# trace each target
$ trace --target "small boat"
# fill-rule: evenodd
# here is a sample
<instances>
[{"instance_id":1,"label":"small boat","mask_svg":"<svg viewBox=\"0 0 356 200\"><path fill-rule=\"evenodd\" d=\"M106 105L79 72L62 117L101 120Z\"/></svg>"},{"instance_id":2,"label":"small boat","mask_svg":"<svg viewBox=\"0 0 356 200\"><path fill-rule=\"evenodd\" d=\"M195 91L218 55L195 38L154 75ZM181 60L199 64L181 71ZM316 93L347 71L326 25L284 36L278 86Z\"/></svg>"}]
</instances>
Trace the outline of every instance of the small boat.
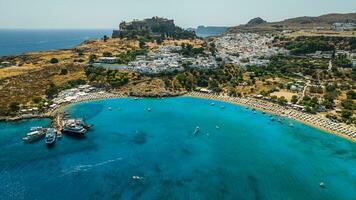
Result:
<instances>
[{"instance_id":1,"label":"small boat","mask_svg":"<svg viewBox=\"0 0 356 200\"><path fill-rule=\"evenodd\" d=\"M275 118L274 117L270 117L270 121L274 122L275 120Z\"/></svg>"},{"instance_id":2,"label":"small boat","mask_svg":"<svg viewBox=\"0 0 356 200\"><path fill-rule=\"evenodd\" d=\"M147 112L148 110L149 112L153 110L151 108L147 108Z\"/></svg>"},{"instance_id":3,"label":"small boat","mask_svg":"<svg viewBox=\"0 0 356 200\"><path fill-rule=\"evenodd\" d=\"M262 114L265 115L267 113L263 111Z\"/></svg>"},{"instance_id":4,"label":"small boat","mask_svg":"<svg viewBox=\"0 0 356 200\"><path fill-rule=\"evenodd\" d=\"M24 138L22 138L24 142L31 143L37 141L45 136L45 131L44 129L40 129L42 130L31 131L28 133L27 134Z\"/></svg>"},{"instance_id":5,"label":"small boat","mask_svg":"<svg viewBox=\"0 0 356 200\"><path fill-rule=\"evenodd\" d=\"M111 111L113 109L111 107L107 107L109 108L107 109Z\"/></svg>"},{"instance_id":6,"label":"small boat","mask_svg":"<svg viewBox=\"0 0 356 200\"><path fill-rule=\"evenodd\" d=\"M201 127L197 126L193 134L196 135L200 132L200 128Z\"/></svg>"},{"instance_id":7,"label":"small boat","mask_svg":"<svg viewBox=\"0 0 356 200\"><path fill-rule=\"evenodd\" d=\"M221 109L225 109L225 107L223 106L220 107Z\"/></svg>"},{"instance_id":8,"label":"small boat","mask_svg":"<svg viewBox=\"0 0 356 200\"><path fill-rule=\"evenodd\" d=\"M56 130L52 128L51 128L47 129L47 131L45 137L45 141L47 145L53 145L56 141Z\"/></svg>"},{"instance_id":9,"label":"small boat","mask_svg":"<svg viewBox=\"0 0 356 200\"><path fill-rule=\"evenodd\" d=\"M138 97L135 97L134 100L138 100Z\"/></svg>"},{"instance_id":10,"label":"small boat","mask_svg":"<svg viewBox=\"0 0 356 200\"><path fill-rule=\"evenodd\" d=\"M294 127L293 123L289 123L289 125L288 123L289 127Z\"/></svg>"},{"instance_id":11,"label":"small boat","mask_svg":"<svg viewBox=\"0 0 356 200\"><path fill-rule=\"evenodd\" d=\"M133 176L132 179L139 180L141 180L143 178L139 176Z\"/></svg>"},{"instance_id":12,"label":"small boat","mask_svg":"<svg viewBox=\"0 0 356 200\"><path fill-rule=\"evenodd\" d=\"M220 129L220 127L216 125L216 129Z\"/></svg>"},{"instance_id":13,"label":"small boat","mask_svg":"<svg viewBox=\"0 0 356 200\"><path fill-rule=\"evenodd\" d=\"M252 112L254 113L252 114L257 114L256 110Z\"/></svg>"},{"instance_id":14,"label":"small boat","mask_svg":"<svg viewBox=\"0 0 356 200\"><path fill-rule=\"evenodd\" d=\"M211 103L210 106L215 106L215 103Z\"/></svg>"},{"instance_id":15,"label":"small boat","mask_svg":"<svg viewBox=\"0 0 356 200\"><path fill-rule=\"evenodd\" d=\"M278 117L278 122L281 123L282 123L282 118L280 117Z\"/></svg>"},{"instance_id":16,"label":"small boat","mask_svg":"<svg viewBox=\"0 0 356 200\"><path fill-rule=\"evenodd\" d=\"M324 182L322 182L318 185L322 188L326 188L326 186Z\"/></svg>"}]
</instances>

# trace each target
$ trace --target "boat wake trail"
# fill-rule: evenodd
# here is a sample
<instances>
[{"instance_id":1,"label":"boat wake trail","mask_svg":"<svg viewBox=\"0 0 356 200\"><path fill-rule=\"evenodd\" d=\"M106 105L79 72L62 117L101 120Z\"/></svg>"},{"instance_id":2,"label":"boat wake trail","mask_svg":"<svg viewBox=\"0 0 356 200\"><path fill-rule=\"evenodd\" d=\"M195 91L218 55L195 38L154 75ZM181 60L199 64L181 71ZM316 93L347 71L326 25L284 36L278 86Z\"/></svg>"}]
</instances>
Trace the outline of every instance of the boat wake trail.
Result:
<instances>
[{"instance_id":1,"label":"boat wake trail","mask_svg":"<svg viewBox=\"0 0 356 200\"><path fill-rule=\"evenodd\" d=\"M60 177L61 177L75 173L79 172L83 172L88 171L94 168L102 166L116 162L122 160L122 157L120 157L118 158L112 159L105 161L93 164L88 164L82 165L84 164L77 165L69 169L64 170L60 171L62 172Z\"/></svg>"}]
</instances>

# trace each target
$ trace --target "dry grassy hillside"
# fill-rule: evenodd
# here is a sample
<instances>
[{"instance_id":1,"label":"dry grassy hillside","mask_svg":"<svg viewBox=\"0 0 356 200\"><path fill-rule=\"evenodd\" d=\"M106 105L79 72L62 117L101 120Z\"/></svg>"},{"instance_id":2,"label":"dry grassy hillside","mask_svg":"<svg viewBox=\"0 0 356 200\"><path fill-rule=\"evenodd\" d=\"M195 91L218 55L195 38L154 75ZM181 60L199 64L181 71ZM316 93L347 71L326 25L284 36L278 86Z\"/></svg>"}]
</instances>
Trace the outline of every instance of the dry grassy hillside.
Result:
<instances>
[{"instance_id":1,"label":"dry grassy hillside","mask_svg":"<svg viewBox=\"0 0 356 200\"><path fill-rule=\"evenodd\" d=\"M85 42L75 48L66 50L60 50L44 52L38 52L23 54L25 55L4 57L0 58L1 62L6 61L10 62L12 66L6 68L0 69L0 114L6 113L8 111L10 102L17 102L23 104L30 102L35 97L43 97L47 88L51 82L60 85L72 80L81 79L86 80L86 77L84 73L84 67L87 63L91 54L94 54L99 57L105 52L110 52L114 54L119 54L138 47L137 42L117 39L110 39L106 42L100 40ZM53 64L49 61L53 58L58 59L58 63ZM66 69L69 74L60 75L62 69Z\"/></svg>"}]
</instances>

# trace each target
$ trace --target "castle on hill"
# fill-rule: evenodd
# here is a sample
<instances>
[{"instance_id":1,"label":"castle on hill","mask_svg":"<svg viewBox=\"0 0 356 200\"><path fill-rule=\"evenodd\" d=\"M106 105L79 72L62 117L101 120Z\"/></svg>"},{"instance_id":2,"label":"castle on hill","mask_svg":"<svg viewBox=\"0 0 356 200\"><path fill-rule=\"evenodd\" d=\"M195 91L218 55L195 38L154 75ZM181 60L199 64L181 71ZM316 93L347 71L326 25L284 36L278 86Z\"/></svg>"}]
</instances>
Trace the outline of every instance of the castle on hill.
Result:
<instances>
[{"instance_id":1,"label":"castle on hill","mask_svg":"<svg viewBox=\"0 0 356 200\"><path fill-rule=\"evenodd\" d=\"M129 22L122 22L119 26L119 30L114 30L112 36L114 38L127 38L132 39L140 37L152 38L153 37L159 37L162 39L170 38L175 39L192 39L196 38L195 32L185 30L175 25L173 20L157 17L153 17L148 19L140 20L136 20Z\"/></svg>"}]
</instances>

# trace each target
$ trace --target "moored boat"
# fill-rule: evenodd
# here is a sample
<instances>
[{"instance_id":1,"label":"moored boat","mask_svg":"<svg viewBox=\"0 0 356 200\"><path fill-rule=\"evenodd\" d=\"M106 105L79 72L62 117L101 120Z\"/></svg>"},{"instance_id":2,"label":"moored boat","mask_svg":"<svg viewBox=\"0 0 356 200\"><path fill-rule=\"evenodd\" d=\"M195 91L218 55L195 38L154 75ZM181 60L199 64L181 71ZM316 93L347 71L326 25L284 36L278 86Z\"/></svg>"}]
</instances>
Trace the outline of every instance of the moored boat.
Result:
<instances>
[{"instance_id":1,"label":"moored boat","mask_svg":"<svg viewBox=\"0 0 356 200\"><path fill-rule=\"evenodd\" d=\"M84 124L81 120L74 119L70 119L66 121L65 120L64 125L62 131L64 133L70 135L77 136L81 136L85 135L87 131L91 126L89 125Z\"/></svg>"},{"instance_id":2,"label":"moored boat","mask_svg":"<svg viewBox=\"0 0 356 200\"><path fill-rule=\"evenodd\" d=\"M24 138L22 138L24 142L31 143L37 141L45 136L45 129L41 128L42 129L32 129L30 130L34 130L36 131L31 131L28 133L27 134Z\"/></svg>"},{"instance_id":3,"label":"moored boat","mask_svg":"<svg viewBox=\"0 0 356 200\"><path fill-rule=\"evenodd\" d=\"M62 132L69 135L78 136L84 136L86 134L87 130L82 126L74 124L67 124L63 127Z\"/></svg>"},{"instance_id":4,"label":"moored boat","mask_svg":"<svg viewBox=\"0 0 356 200\"><path fill-rule=\"evenodd\" d=\"M47 145L53 145L56 141L57 136L56 135L56 130L52 128L51 128L47 129L47 130L45 138L45 141Z\"/></svg>"}]
</instances>

